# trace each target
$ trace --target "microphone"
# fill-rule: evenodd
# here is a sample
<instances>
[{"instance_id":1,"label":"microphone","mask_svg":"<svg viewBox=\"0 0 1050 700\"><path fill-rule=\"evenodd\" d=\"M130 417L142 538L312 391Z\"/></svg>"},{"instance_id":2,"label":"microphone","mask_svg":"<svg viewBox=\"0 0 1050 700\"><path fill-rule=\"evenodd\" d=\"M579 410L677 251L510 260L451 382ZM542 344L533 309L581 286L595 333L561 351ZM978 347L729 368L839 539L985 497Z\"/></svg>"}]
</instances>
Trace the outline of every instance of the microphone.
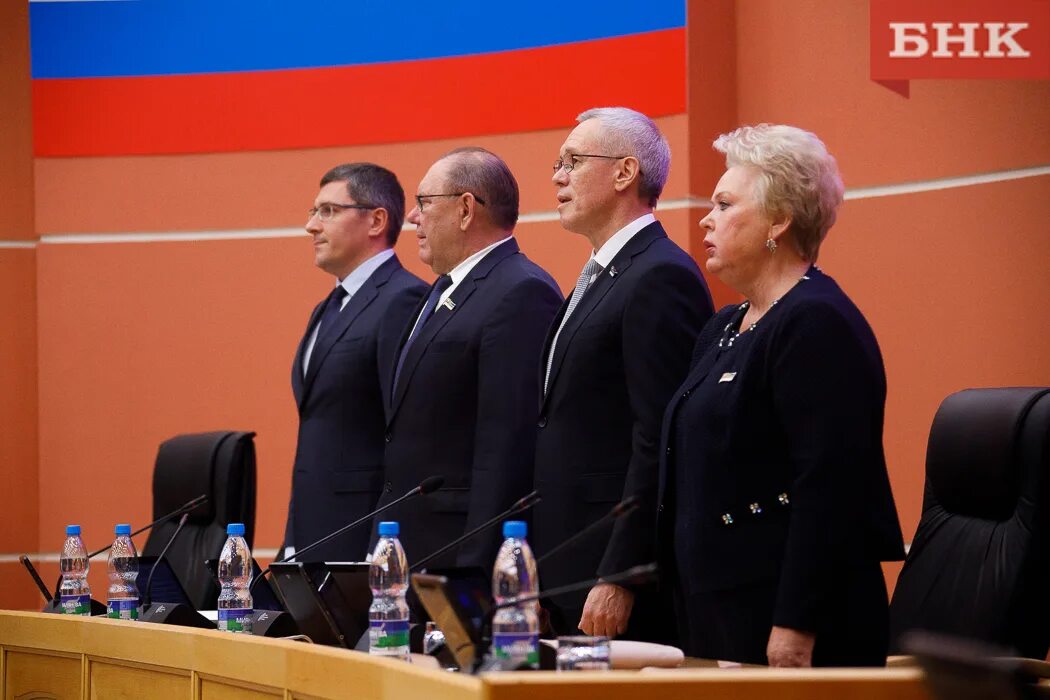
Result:
<instances>
[{"instance_id":1,"label":"microphone","mask_svg":"<svg viewBox=\"0 0 1050 700\"><path fill-rule=\"evenodd\" d=\"M156 525L179 516L183 514L187 514L208 500L209 498L206 494L202 494L197 497L189 501L175 510L159 518L137 530L131 533L131 538ZM112 547L112 542L110 544L94 552L87 555L89 559L94 557L107 551Z\"/></svg>"},{"instance_id":2,"label":"microphone","mask_svg":"<svg viewBox=\"0 0 1050 700\"><path fill-rule=\"evenodd\" d=\"M179 516L184 513L188 513L195 509L209 499L208 494L201 494L181 506L175 510L161 517L131 533L130 537L133 537L159 524ZM87 555L88 560L107 551L112 547L112 542L110 544ZM55 589L54 598L58 598L61 585L61 575L59 575Z\"/></svg>"},{"instance_id":3,"label":"microphone","mask_svg":"<svg viewBox=\"0 0 1050 700\"><path fill-rule=\"evenodd\" d=\"M210 629L215 629L215 624L203 617L200 613L189 606L178 603L168 603L164 602L152 603L151 598L151 588L154 574L169 549L172 545L184 526L189 516L189 512L184 512L175 531L165 545L151 568L147 583L142 596L142 611L140 621Z\"/></svg>"},{"instance_id":4,"label":"microphone","mask_svg":"<svg viewBox=\"0 0 1050 700\"><path fill-rule=\"evenodd\" d=\"M545 553L537 559L537 566L557 553L577 542L610 522L630 514L640 506L640 500L637 495L632 495L617 504L607 513L600 518Z\"/></svg>"},{"instance_id":5,"label":"microphone","mask_svg":"<svg viewBox=\"0 0 1050 700\"><path fill-rule=\"evenodd\" d=\"M53 600L53 596L46 587L27 555L24 554L19 557L20 562L24 565L30 575L48 604L50 605Z\"/></svg>"},{"instance_id":6,"label":"microphone","mask_svg":"<svg viewBox=\"0 0 1050 700\"><path fill-rule=\"evenodd\" d=\"M541 500L539 492L534 490L514 503L510 508L449 543L418 561L410 567L410 571L420 571L427 564L439 556L452 549L485 530L513 515L520 513L532 507Z\"/></svg>"},{"instance_id":7,"label":"microphone","mask_svg":"<svg viewBox=\"0 0 1050 700\"><path fill-rule=\"evenodd\" d=\"M184 513L180 519L175 531L164 547L151 568L142 597L142 607L149 608L151 601L151 590L153 577L158 565L165 555L181 531L188 519L188 513Z\"/></svg>"},{"instance_id":8,"label":"microphone","mask_svg":"<svg viewBox=\"0 0 1050 700\"><path fill-rule=\"evenodd\" d=\"M535 594L511 598L501 603L495 604L487 617L491 618L495 611L503 608L515 606L527 602L542 600L568 593L589 589L600 583L612 583L616 584L625 583L635 585L648 583L656 579L659 572L659 568L656 562L638 565L612 575L598 577L545 590Z\"/></svg>"},{"instance_id":9,"label":"microphone","mask_svg":"<svg viewBox=\"0 0 1050 700\"><path fill-rule=\"evenodd\" d=\"M331 533L314 542L291 555L272 562L271 566L267 566L251 584L250 591L270 573L272 564L283 563L300 556L344 533L369 521L377 515L417 495L426 495L438 490L444 483L445 477L441 475L435 475L426 478L416 487L407 492L402 496Z\"/></svg>"}]
</instances>

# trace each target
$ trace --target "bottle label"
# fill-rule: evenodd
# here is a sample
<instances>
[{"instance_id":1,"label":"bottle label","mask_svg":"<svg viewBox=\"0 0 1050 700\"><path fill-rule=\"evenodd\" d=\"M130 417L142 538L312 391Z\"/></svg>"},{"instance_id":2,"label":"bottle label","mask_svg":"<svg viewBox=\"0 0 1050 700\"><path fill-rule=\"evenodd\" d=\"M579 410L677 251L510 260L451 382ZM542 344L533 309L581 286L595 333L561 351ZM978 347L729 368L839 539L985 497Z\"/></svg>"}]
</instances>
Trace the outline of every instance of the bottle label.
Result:
<instances>
[{"instance_id":1,"label":"bottle label","mask_svg":"<svg viewBox=\"0 0 1050 700\"><path fill-rule=\"evenodd\" d=\"M90 594L83 594L79 595L60 595L61 613L68 614L90 616L91 612L90 601L91 603Z\"/></svg>"},{"instance_id":2,"label":"bottle label","mask_svg":"<svg viewBox=\"0 0 1050 700\"><path fill-rule=\"evenodd\" d=\"M139 616L138 606L139 602L137 598L131 598L129 599L109 599L107 602L107 617L116 619L133 620L137 620Z\"/></svg>"},{"instance_id":3,"label":"bottle label","mask_svg":"<svg viewBox=\"0 0 1050 700\"><path fill-rule=\"evenodd\" d=\"M409 647L409 620L370 620L369 638L370 644L370 653L377 654L390 654L401 653L405 647Z\"/></svg>"},{"instance_id":4,"label":"bottle label","mask_svg":"<svg viewBox=\"0 0 1050 700\"><path fill-rule=\"evenodd\" d=\"M91 593L85 593L81 595L62 595L58 597L62 607L62 613L66 615L91 615Z\"/></svg>"},{"instance_id":5,"label":"bottle label","mask_svg":"<svg viewBox=\"0 0 1050 700\"><path fill-rule=\"evenodd\" d=\"M516 632L512 633L493 633L492 649L497 658L514 662L518 664L526 664L538 669L539 661L539 637L538 633Z\"/></svg>"},{"instance_id":6,"label":"bottle label","mask_svg":"<svg viewBox=\"0 0 1050 700\"><path fill-rule=\"evenodd\" d=\"M237 608L233 609L218 609L218 629L224 631L252 634L252 608Z\"/></svg>"}]
</instances>

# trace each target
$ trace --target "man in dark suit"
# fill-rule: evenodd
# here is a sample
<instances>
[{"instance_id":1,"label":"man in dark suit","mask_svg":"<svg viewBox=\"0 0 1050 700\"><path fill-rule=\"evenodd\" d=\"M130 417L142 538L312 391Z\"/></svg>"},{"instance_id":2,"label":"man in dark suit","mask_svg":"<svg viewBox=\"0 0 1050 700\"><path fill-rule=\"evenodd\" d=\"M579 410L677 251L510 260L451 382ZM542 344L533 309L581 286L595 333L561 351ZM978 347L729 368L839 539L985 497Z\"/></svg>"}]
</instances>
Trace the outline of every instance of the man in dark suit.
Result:
<instances>
[{"instance_id":1,"label":"man in dark suit","mask_svg":"<svg viewBox=\"0 0 1050 700\"><path fill-rule=\"evenodd\" d=\"M534 512L534 546L539 556L605 514L622 498L638 495L641 504L637 511L587 542L551 557L539 571L545 588L617 572L655 559L653 538L660 429L664 408L686 374L696 335L713 310L710 295L693 259L667 237L652 213L665 184L670 160L670 149L654 123L646 116L623 107L585 111L561 148L553 175L562 227L587 238L593 249L572 295L551 327L543 352L544 396L541 405L535 467L535 486L544 497ZM670 642L675 627L651 586L634 589L602 582L585 594L562 596L547 604L555 631L569 635L578 628L586 633Z\"/></svg>"},{"instance_id":2,"label":"man in dark suit","mask_svg":"<svg viewBox=\"0 0 1050 700\"><path fill-rule=\"evenodd\" d=\"M383 484L381 467L385 433L384 396L389 394L389 375L401 330L427 289L424 283L403 268L392 249L401 230L404 214L404 192L394 173L368 162L339 165L325 174L305 228L313 238L315 265L336 278L335 290L314 308L292 365L292 385L300 420L285 541L286 554L305 546L373 509ZM306 560L365 560L368 544L368 528L361 528L345 534L307 553Z\"/></svg>"},{"instance_id":3,"label":"man in dark suit","mask_svg":"<svg viewBox=\"0 0 1050 700\"><path fill-rule=\"evenodd\" d=\"M394 500L432 474L446 477L442 490L391 509L382 518L401 521L401 540L411 564L505 509L531 489L536 409L540 394L539 358L544 336L563 299L553 279L521 253L512 233L518 217L518 186L502 159L480 147L454 150L436 162L421 181L409 221L416 224L420 258L440 277L405 328L394 371L384 464L387 481L379 505ZM469 565L492 566L500 533L495 527L435 561L432 566Z\"/></svg>"}]
</instances>

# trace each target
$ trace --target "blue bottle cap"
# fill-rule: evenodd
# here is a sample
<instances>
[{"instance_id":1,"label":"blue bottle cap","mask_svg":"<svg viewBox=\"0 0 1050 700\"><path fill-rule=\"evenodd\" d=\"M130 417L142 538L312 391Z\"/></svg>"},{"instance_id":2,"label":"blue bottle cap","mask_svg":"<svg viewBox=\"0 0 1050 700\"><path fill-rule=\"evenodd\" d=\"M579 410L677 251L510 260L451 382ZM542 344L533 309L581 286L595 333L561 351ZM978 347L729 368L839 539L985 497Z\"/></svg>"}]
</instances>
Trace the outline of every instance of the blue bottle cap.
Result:
<instances>
[{"instance_id":1,"label":"blue bottle cap","mask_svg":"<svg viewBox=\"0 0 1050 700\"><path fill-rule=\"evenodd\" d=\"M66 536L80 536L81 532L81 528L80 525L66 525Z\"/></svg>"},{"instance_id":2,"label":"blue bottle cap","mask_svg":"<svg viewBox=\"0 0 1050 700\"><path fill-rule=\"evenodd\" d=\"M243 536L245 533L245 527L243 523L229 523L227 527L227 536Z\"/></svg>"},{"instance_id":3,"label":"blue bottle cap","mask_svg":"<svg viewBox=\"0 0 1050 700\"><path fill-rule=\"evenodd\" d=\"M505 521L503 525L503 534L504 538L524 538L527 534L527 524L523 521Z\"/></svg>"},{"instance_id":4,"label":"blue bottle cap","mask_svg":"<svg viewBox=\"0 0 1050 700\"><path fill-rule=\"evenodd\" d=\"M127 535L131 535L131 529L130 524L117 524L115 527L115 534L118 536Z\"/></svg>"},{"instance_id":5,"label":"blue bottle cap","mask_svg":"<svg viewBox=\"0 0 1050 700\"><path fill-rule=\"evenodd\" d=\"M379 523L378 530L379 537L397 537L399 534L399 523L396 521L383 521Z\"/></svg>"}]
</instances>

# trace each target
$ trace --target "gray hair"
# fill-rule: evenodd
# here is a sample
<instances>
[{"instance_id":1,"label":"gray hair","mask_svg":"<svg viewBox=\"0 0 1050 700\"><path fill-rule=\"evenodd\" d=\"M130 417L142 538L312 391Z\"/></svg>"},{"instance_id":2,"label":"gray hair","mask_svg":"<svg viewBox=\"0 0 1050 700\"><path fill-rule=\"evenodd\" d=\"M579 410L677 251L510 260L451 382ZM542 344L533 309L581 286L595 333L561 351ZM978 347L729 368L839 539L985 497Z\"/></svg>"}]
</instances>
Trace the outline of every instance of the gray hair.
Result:
<instances>
[{"instance_id":1,"label":"gray hair","mask_svg":"<svg viewBox=\"0 0 1050 700\"><path fill-rule=\"evenodd\" d=\"M346 182L348 194L357 203L369 207L382 208L387 212L388 222L386 233L387 242L391 247L395 245L403 224L405 212L405 197L403 189L394 173L387 169L372 163L359 162L338 165L326 172L320 182L320 188L332 182Z\"/></svg>"},{"instance_id":2,"label":"gray hair","mask_svg":"<svg viewBox=\"0 0 1050 700\"><path fill-rule=\"evenodd\" d=\"M625 107L601 107L587 110L578 115L577 122L581 123L590 119L596 119L604 129L607 146L625 155L633 156L639 161L640 176L639 195L651 207L655 207L666 183L670 166L671 155L669 146L653 120L641 113Z\"/></svg>"},{"instance_id":3,"label":"gray hair","mask_svg":"<svg viewBox=\"0 0 1050 700\"><path fill-rule=\"evenodd\" d=\"M450 192L470 192L483 202L495 225L504 230L512 230L517 222L519 211L519 190L517 182L506 163L497 155L481 147L463 147L452 150L441 158L449 161L445 184Z\"/></svg>"},{"instance_id":4,"label":"gray hair","mask_svg":"<svg viewBox=\"0 0 1050 700\"><path fill-rule=\"evenodd\" d=\"M838 207L843 200L844 187L835 158L828 151L825 145L815 134L793 126L761 124L755 126L745 126L718 137L713 144L716 151L726 154L726 167L741 165L754 167L761 171L755 193L767 214L773 218L788 215L793 219L790 228L795 244L803 258L810 262L816 262L821 244L836 220Z\"/></svg>"}]
</instances>

